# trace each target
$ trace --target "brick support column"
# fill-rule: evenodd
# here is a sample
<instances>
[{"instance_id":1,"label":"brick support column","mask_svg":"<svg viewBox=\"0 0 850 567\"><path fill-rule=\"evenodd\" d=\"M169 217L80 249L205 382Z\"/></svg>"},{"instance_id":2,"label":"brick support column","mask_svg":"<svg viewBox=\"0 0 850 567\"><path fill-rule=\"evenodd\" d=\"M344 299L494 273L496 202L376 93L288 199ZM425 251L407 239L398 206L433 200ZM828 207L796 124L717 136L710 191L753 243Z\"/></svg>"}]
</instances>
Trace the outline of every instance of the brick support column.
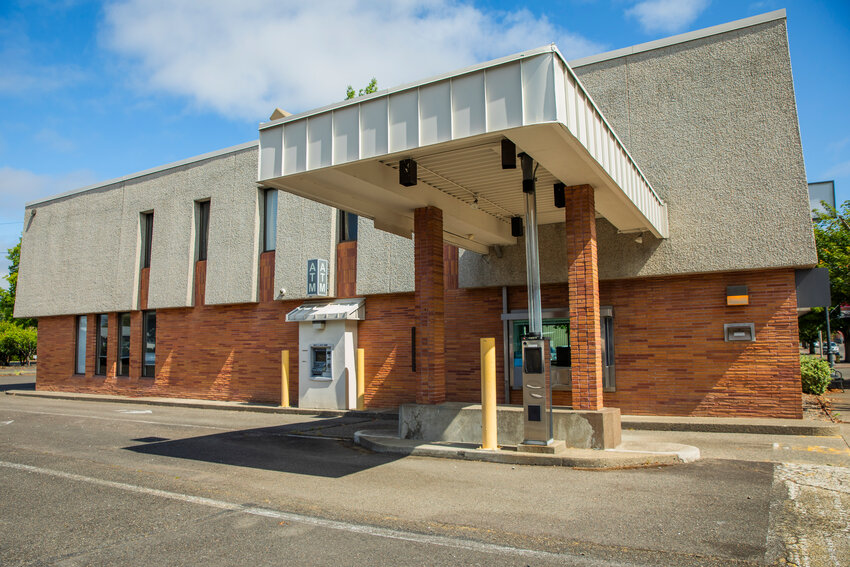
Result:
<instances>
[{"instance_id":1,"label":"brick support column","mask_svg":"<svg viewBox=\"0 0 850 567\"><path fill-rule=\"evenodd\" d=\"M446 393L444 328L444 297L443 230L442 211L434 207L416 208L414 223L415 267L416 345L416 366L419 374L417 383L416 402L422 404L437 404L445 401Z\"/></svg>"},{"instance_id":2,"label":"brick support column","mask_svg":"<svg viewBox=\"0 0 850 567\"><path fill-rule=\"evenodd\" d=\"M595 212L594 192L590 185L582 185L566 188L566 206L565 210L570 319L570 343L572 347L572 405L576 410L600 410L603 406L599 293Z\"/></svg>"}]
</instances>

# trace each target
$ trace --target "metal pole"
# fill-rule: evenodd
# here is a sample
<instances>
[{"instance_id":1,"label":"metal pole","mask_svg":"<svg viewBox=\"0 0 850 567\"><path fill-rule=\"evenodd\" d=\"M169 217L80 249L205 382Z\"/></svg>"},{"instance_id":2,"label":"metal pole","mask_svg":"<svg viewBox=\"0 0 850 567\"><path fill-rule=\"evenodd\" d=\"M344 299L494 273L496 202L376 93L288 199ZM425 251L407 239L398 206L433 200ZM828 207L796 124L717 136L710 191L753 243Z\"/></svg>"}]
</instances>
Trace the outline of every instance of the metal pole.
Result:
<instances>
[{"instance_id":1,"label":"metal pole","mask_svg":"<svg viewBox=\"0 0 850 567\"><path fill-rule=\"evenodd\" d=\"M826 317L827 335L826 339L827 351L827 361L832 369L834 365L833 353L831 351L831 338L830 315L830 308L828 305L826 309Z\"/></svg>"},{"instance_id":2,"label":"metal pole","mask_svg":"<svg viewBox=\"0 0 850 567\"><path fill-rule=\"evenodd\" d=\"M536 194L534 172L534 161L528 154L520 154L523 177L523 190L525 194L525 246L527 265L527 281L529 324L529 334L542 339L542 313L540 283L537 215Z\"/></svg>"},{"instance_id":3,"label":"metal pole","mask_svg":"<svg viewBox=\"0 0 850 567\"><path fill-rule=\"evenodd\" d=\"M496 371L495 338L480 338L481 379L482 403L482 449L497 450L496 382Z\"/></svg>"}]
</instances>

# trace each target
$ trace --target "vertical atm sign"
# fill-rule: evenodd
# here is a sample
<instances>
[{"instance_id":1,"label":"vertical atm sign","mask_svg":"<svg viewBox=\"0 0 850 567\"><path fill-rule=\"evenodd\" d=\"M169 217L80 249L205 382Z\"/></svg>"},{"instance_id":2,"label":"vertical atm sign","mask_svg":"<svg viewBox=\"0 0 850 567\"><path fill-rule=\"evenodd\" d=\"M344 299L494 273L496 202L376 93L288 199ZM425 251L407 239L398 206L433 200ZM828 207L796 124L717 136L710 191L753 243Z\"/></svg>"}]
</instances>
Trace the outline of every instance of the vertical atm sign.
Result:
<instances>
[{"instance_id":1,"label":"vertical atm sign","mask_svg":"<svg viewBox=\"0 0 850 567\"><path fill-rule=\"evenodd\" d=\"M309 259L307 269L307 296L328 296L328 261L323 259Z\"/></svg>"}]
</instances>

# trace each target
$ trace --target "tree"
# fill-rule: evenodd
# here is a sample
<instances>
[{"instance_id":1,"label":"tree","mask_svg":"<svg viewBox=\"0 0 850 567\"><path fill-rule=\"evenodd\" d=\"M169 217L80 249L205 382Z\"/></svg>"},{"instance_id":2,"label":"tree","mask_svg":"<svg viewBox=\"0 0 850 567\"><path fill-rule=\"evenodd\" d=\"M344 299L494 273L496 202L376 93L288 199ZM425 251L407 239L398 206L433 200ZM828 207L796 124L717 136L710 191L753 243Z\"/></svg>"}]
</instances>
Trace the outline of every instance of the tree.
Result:
<instances>
[{"instance_id":1,"label":"tree","mask_svg":"<svg viewBox=\"0 0 850 567\"><path fill-rule=\"evenodd\" d=\"M815 217L814 232L818 256L818 267L829 268L831 299L833 306L850 302L850 224L847 220L850 216L850 201L845 201L839 210L822 201L825 212L818 212ZM799 319L800 339L811 344L816 339L818 330L824 330L825 325L823 309L817 308ZM840 330L846 338L850 333L850 319L838 318L838 309L830 316L830 324L833 331ZM827 343L831 338L824 338Z\"/></svg>"},{"instance_id":2,"label":"tree","mask_svg":"<svg viewBox=\"0 0 850 567\"><path fill-rule=\"evenodd\" d=\"M4 321L0 323L0 366L7 366L14 359L18 359L22 365L27 363L36 352L37 338L37 329L30 327L24 327L8 322Z\"/></svg>"},{"instance_id":3,"label":"tree","mask_svg":"<svg viewBox=\"0 0 850 567\"><path fill-rule=\"evenodd\" d=\"M348 85L346 91L346 100L355 98L355 97L373 93L377 92L378 88L378 84L376 78L373 77L369 83L364 89L360 89L359 92L355 92L355 91L351 85Z\"/></svg>"},{"instance_id":4,"label":"tree","mask_svg":"<svg viewBox=\"0 0 850 567\"><path fill-rule=\"evenodd\" d=\"M8 290L0 289L0 320L5 321L14 322L23 327L36 327L36 321L32 319L15 319L13 315L16 296L17 283L19 267L21 246L21 238L14 248L8 249L7 259L10 261L9 274L3 277L8 281Z\"/></svg>"}]
</instances>

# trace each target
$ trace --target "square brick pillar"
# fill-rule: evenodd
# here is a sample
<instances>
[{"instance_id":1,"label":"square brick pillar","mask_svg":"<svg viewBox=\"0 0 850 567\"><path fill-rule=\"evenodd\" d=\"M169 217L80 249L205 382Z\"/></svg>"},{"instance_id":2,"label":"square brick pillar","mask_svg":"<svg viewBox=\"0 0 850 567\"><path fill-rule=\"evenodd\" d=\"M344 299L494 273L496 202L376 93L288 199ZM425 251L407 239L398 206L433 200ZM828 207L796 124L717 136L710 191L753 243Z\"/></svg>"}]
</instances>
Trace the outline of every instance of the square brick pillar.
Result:
<instances>
[{"instance_id":1,"label":"square brick pillar","mask_svg":"<svg viewBox=\"0 0 850 567\"><path fill-rule=\"evenodd\" d=\"M414 222L415 285L416 329L416 366L419 374L417 383L416 402L422 404L437 404L445 401L446 395L444 328L443 222L441 209L433 207L416 208Z\"/></svg>"},{"instance_id":2,"label":"square brick pillar","mask_svg":"<svg viewBox=\"0 0 850 567\"><path fill-rule=\"evenodd\" d=\"M566 205L565 210L570 322L570 343L572 347L572 405L575 410L602 410L603 401L599 293L594 191L588 184L566 188Z\"/></svg>"}]
</instances>

